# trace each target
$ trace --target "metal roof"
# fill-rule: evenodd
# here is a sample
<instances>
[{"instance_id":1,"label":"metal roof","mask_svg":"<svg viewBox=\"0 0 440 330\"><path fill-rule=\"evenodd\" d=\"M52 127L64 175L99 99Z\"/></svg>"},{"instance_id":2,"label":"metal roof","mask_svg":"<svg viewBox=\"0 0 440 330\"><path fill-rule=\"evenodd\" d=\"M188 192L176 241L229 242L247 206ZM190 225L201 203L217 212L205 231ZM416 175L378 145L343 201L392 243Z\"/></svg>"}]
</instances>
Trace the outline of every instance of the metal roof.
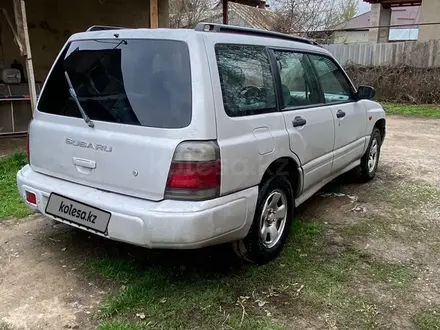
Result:
<instances>
[{"instance_id":1,"label":"metal roof","mask_svg":"<svg viewBox=\"0 0 440 330\"><path fill-rule=\"evenodd\" d=\"M229 2L229 16L233 16L235 14L248 23L250 27L258 29L272 30L275 25L279 19L278 15L270 10L266 9L262 9L241 4L233 2Z\"/></svg>"},{"instance_id":2,"label":"metal roof","mask_svg":"<svg viewBox=\"0 0 440 330\"><path fill-rule=\"evenodd\" d=\"M376 3L380 3L386 8L398 6L420 6L422 2L422 0L365 0L363 1L372 4Z\"/></svg>"}]
</instances>

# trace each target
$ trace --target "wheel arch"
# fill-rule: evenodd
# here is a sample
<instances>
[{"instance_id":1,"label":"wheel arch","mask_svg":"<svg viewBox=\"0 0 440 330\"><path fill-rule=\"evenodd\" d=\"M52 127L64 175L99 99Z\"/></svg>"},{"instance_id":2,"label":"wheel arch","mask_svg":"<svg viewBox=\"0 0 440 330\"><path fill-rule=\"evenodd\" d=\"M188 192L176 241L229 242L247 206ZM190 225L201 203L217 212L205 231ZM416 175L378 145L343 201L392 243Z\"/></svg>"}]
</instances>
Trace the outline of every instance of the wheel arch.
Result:
<instances>
[{"instance_id":1,"label":"wheel arch","mask_svg":"<svg viewBox=\"0 0 440 330\"><path fill-rule=\"evenodd\" d=\"M294 197L299 196L302 190L303 180L303 174L302 169L297 161L291 157L285 156L277 159L272 162L265 171L262 178L260 183L260 187L271 177L279 175L286 176L291 184L294 193Z\"/></svg>"},{"instance_id":2,"label":"wheel arch","mask_svg":"<svg viewBox=\"0 0 440 330\"><path fill-rule=\"evenodd\" d=\"M383 142L385 138L386 130L386 120L385 118L381 118L377 120L374 126L374 128L378 128L380 132L381 136L381 142Z\"/></svg>"}]
</instances>

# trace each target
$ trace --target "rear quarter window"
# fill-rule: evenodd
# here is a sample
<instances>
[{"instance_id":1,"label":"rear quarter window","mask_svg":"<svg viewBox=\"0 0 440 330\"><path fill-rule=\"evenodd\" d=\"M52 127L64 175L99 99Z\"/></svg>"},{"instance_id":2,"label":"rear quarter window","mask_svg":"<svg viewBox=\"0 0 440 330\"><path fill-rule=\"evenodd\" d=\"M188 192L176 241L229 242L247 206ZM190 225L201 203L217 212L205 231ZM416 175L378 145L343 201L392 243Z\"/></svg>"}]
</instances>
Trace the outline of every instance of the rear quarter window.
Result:
<instances>
[{"instance_id":1,"label":"rear quarter window","mask_svg":"<svg viewBox=\"0 0 440 330\"><path fill-rule=\"evenodd\" d=\"M81 105L92 120L132 125L162 128L182 128L190 125L192 114L191 70L188 45L181 41L163 40L104 39L77 41L70 43L61 55L49 77L38 104L39 111L52 114L80 118L81 116L78 107L70 96L64 72L68 73Z\"/></svg>"},{"instance_id":2,"label":"rear quarter window","mask_svg":"<svg viewBox=\"0 0 440 330\"><path fill-rule=\"evenodd\" d=\"M276 104L276 98L274 81L266 48L261 46L221 44L217 44L215 48L217 63L221 85L225 112L230 116L238 116L255 115L264 113L277 111Z\"/></svg>"}]
</instances>

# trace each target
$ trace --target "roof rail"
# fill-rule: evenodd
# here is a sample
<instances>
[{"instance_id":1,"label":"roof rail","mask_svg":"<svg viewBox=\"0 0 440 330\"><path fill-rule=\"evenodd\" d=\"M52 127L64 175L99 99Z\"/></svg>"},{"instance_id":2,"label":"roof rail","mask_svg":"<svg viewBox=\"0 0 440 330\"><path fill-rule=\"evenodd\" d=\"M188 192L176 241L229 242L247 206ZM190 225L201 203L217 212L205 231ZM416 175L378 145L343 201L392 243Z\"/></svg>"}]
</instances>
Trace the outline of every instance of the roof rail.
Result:
<instances>
[{"instance_id":1,"label":"roof rail","mask_svg":"<svg viewBox=\"0 0 440 330\"><path fill-rule=\"evenodd\" d=\"M126 29L122 27L106 26L95 25L90 27L85 31L87 32L98 31L109 30L113 30Z\"/></svg>"},{"instance_id":2,"label":"roof rail","mask_svg":"<svg viewBox=\"0 0 440 330\"><path fill-rule=\"evenodd\" d=\"M317 42L304 38L285 34L276 32L257 29L242 27L227 25L211 23L202 23L204 22L198 24L195 28L196 31L211 32L220 32L236 34L249 35L281 39L305 43L313 45L320 46Z\"/></svg>"}]
</instances>

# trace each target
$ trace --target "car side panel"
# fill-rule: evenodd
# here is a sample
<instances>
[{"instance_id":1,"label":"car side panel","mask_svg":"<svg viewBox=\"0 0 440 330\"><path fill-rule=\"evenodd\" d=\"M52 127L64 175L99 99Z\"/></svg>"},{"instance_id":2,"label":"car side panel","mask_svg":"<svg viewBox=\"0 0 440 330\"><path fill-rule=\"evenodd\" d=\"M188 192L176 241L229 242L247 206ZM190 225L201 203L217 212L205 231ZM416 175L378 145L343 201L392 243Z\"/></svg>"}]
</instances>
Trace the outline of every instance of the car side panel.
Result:
<instances>
[{"instance_id":1,"label":"car side panel","mask_svg":"<svg viewBox=\"0 0 440 330\"><path fill-rule=\"evenodd\" d=\"M375 124L381 119L386 119L386 115L384 110L382 106L378 103L370 100L362 100L360 102L365 109L368 118L366 130L366 135L370 135L372 131Z\"/></svg>"},{"instance_id":2,"label":"car side panel","mask_svg":"<svg viewBox=\"0 0 440 330\"><path fill-rule=\"evenodd\" d=\"M221 169L221 195L248 188L259 184L265 172L272 162L281 157L292 157L298 164L299 160L290 152L288 135L285 128L283 114L279 112L268 113L238 117L230 117L225 113L221 86L215 51L215 44L220 43L231 44L231 39L229 35L216 34L215 38L205 37L205 43L212 84L217 126L217 137L220 150L222 164ZM243 37L236 37L233 43L242 44L249 44L249 42L240 41Z\"/></svg>"},{"instance_id":3,"label":"car side panel","mask_svg":"<svg viewBox=\"0 0 440 330\"><path fill-rule=\"evenodd\" d=\"M321 107L316 107L305 109L292 110L283 112L285 119L286 128L289 133L290 146L291 150L297 154L301 161L304 174L304 181L303 190L305 191L309 188L330 175L333 158L334 130L334 123L330 107L325 106ZM294 127L293 122L296 117L301 117L308 122L302 127Z\"/></svg>"},{"instance_id":4,"label":"car side panel","mask_svg":"<svg viewBox=\"0 0 440 330\"><path fill-rule=\"evenodd\" d=\"M353 161L358 159L362 156L366 141L365 134L367 118L364 106L359 102L351 102L340 104L335 104L331 106L335 124L335 134L334 157L332 169L332 172L336 172L347 166ZM337 117L337 113L341 111L344 112L346 116L339 118Z\"/></svg>"}]
</instances>

